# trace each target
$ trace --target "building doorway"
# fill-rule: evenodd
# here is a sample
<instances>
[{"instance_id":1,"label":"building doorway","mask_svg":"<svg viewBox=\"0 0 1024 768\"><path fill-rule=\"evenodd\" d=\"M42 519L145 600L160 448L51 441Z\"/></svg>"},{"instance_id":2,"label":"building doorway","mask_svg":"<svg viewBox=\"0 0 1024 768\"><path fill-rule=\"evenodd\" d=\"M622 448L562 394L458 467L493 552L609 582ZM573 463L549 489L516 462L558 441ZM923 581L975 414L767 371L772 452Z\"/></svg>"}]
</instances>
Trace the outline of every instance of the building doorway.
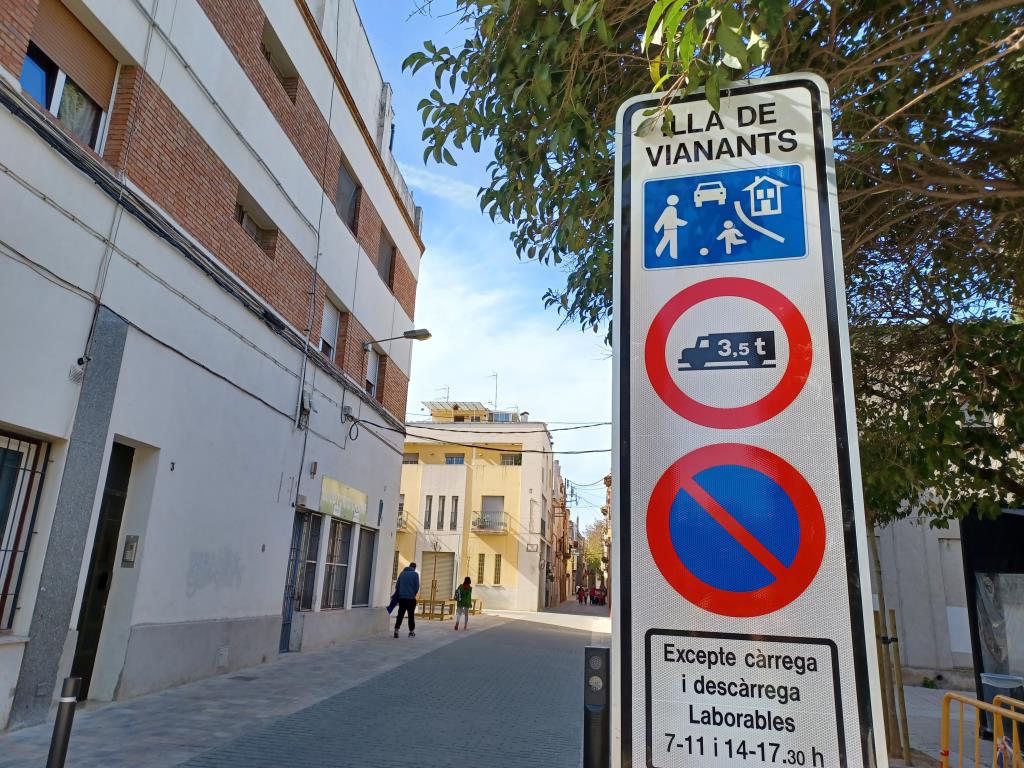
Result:
<instances>
[{"instance_id":1,"label":"building doorway","mask_svg":"<svg viewBox=\"0 0 1024 768\"><path fill-rule=\"evenodd\" d=\"M454 552L424 552L421 573L420 598L425 598L442 600L449 599L454 591L455 556Z\"/></svg>"},{"instance_id":2,"label":"building doorway","mask_svg":"<svg viewBox=\"0 0 1024 768\"><path fill-rule=\"evenodd\" d=\"M71 675L81 677L80 700L87 699L98 648L115 565L115 559L134 455L134 448L114 442L111 453L79 616L77 640Z\"/></svg>"},{"instance_id":3,"label":"building doorway","mask_svg":"<svg viewBox=\"0 0 1024 768\"><path fill-rule=\"evenodd\" d=\"M352 606L357 607L370 606L372 581L376 539L376 531L365 527L360 530Z\"/></svg>"}]
</instances>

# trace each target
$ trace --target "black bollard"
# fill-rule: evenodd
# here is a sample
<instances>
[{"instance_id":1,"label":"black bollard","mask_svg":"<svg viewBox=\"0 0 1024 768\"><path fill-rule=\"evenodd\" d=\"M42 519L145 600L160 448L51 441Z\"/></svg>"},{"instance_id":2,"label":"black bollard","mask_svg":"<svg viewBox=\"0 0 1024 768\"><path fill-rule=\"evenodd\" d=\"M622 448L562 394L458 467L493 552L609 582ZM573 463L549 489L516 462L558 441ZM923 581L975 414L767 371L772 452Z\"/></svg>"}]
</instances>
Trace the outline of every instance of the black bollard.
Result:
<instances>
[{"instance_id":1,"label":"black bollard","mask_svg":"<svg viewBox=\"0 0 1024 768\"><path fill-rule=\"evenodd\" d=\"M610 652L608 648L588 646L585 648L584 693L583 768L608 768L610 764Z\"/></svg>"},{"instance_id":2,"label":"black bollard","mask_svg":"<svg viewBox=\"0 0 1024 768\"><path fill-rule=\"evenodd\" d=\"M81 684L81 679L77 677L69 677L64 680L58 706L46 768L64 768L75 711L77 699Z\"/></svg>"}]
</instances>

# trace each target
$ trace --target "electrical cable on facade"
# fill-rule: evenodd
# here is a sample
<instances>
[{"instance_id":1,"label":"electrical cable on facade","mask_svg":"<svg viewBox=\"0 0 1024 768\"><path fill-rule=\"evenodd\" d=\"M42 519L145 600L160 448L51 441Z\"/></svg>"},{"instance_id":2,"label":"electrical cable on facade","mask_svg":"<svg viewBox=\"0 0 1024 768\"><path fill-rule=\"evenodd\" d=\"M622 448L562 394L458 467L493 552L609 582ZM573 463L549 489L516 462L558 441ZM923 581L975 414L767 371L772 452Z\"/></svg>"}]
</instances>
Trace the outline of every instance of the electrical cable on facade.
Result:
<instances>
[{"instance_id":1,"label":"electrical cable on facade","mask_svg":"<svg viewBox=\"0 0 1024 768\"><path fill-rule=\"evenodd\" d=\"M480 449L499 453L522 454L563 455L573 455L603 453L611 452L611 448L570 451L548 451L533 449L506 449L467 443L444 440L423 435L410 435L407 431L372 423L359 419L353 419L355 423L381 428L401 434L406 437L425 440L438 444Z\"/></svg>"}]
</instances>

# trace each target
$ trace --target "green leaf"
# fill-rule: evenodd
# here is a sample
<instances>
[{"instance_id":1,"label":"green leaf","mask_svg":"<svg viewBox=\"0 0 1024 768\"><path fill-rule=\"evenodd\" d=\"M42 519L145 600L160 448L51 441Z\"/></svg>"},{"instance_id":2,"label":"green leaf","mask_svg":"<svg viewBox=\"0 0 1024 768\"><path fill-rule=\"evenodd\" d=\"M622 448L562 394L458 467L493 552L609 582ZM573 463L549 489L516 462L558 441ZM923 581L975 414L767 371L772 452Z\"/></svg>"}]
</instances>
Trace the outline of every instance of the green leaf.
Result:
<instances>
[{"instance_id":1,"label":"green leaf","mask_svg":"<svg viewBox=\"0 0 1024 768\"><path fill-rule=\"evenodd\" d=\"M448 149L443 149L443 157L444 161L450 165L455 166L456 162L454 158Z\"/></svg>"},{"instance_id":2,"label":"green leaf","mask_svg":"<svg viewBox=\"0 0 1024 768\"><path fill-rule=\"evenodd\" d=\"M665 13L667 8L674 2L681 3L681 0L656 0L648 16L646 28L642 40L641 50L646 51L651 43L653 34L655 29Z\"/></svg>"},{"instance_id":3,"label":"green leaf","mask_svg":"<svg viewBox=\"0 0 1024 768\"><path fill-rule=\"evenodd\" d=\"M723 25L719 25L716 35L716 41L726 53L730 55L740 63L739 66L733 66L737 69L741 69L745 67L747 58L747 50L740 37L735 32Z\"/></svg>"},{"instance_id":4,"label":"green leaf","mask_svg":"<svg viewBox=\"0 0 1024 768\"><path fill-rule=\"evenodd\" d=\"M708 102L716 113L720 110L719 71L716 67L709 75L705 83L705 95Z\"/></svg>"}]
</instances>

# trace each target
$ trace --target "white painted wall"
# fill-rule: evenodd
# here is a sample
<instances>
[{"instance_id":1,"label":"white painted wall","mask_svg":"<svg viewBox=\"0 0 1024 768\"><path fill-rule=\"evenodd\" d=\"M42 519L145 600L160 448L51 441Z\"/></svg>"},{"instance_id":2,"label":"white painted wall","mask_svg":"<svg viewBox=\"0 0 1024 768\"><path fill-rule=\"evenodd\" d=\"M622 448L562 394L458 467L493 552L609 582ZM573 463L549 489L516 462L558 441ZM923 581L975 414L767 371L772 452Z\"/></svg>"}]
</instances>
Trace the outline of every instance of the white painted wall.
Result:
<instances>
[{"instance_id":1,"label":"white painted wall","mask_svg":"<svg viewBox=\"0 0 1024 768\"><path fill-rule=\"evenodd\" d=\"M302 355L128 214L121 219L101 301L131 323L107 441L133 443L139 450L121 534L138 534L141 543L135 569L116 569L96 669L94 696L107 699L117 693L118 679L132 693L213 672L216 643L263 644L230 650L232 664L259 662L262 649L276 654L275 621L279 623L296 490L306 495L312 509L319 503L320 476L325 474L367 492L372 518L383 500L371 605L382 606L388 599L400 473L401 437L392 432L363 430L354 441L341 417L342 405L352 405L355 415L385 423L377 408L321 372L312 381L314 406L305 449L292 421L299 390ZM84 349L94 307L93 299L114 211L113 202L6 111L0 118L0 247L0 425L49 438L53 451L23 585L14 635L27 634L79 389L67 374ZM163 3L146 68L311 264L316 261L316 237L309 225L319 211L320 188L197 5ZM320 270L330 289L377 339L400 334L412 325L350 233L328 207L320 237ZM415 272L419 248L343 102L335 97L332 125L367 191ZM297 10L288 3L267 3L267 15L327 114L332 82ZM100 37L116 40L125 53L141 60L149 25L136 4L79 0L102 26ZM137 685L122 676L140 639L175 646L174 670ZM20 657L13 644L0 652L0 728L4 725ZM337 637L353 636L380 623L373 607L337 623ZM391 342L385 350L402 371L409 372L411 342ZM198 640L209 635L207 658L190 660L181 632ZM213 628L232 625L270 628L242 635ZM80 571L79 602L92 542L91 530ZM162 37L178 47L196 76L189 73ZM320 465L317 478L308 476L313 461Z\"/></svg>"},{"instance_id":2,"label":"white painted wall","mask_svg":"<svg viewBox=\"0 0 1024 768\"><path fill-rule=\"evenodd\" d=\"M934 677L934 673L948 674L959 670L969 670L973 667L962 559L959 524L954 520L946 530L930 528L926 519L908 518L875 530L878 540L887 607L896 610L901 658L904 665Z\"/></svg>"}]
</instances>

